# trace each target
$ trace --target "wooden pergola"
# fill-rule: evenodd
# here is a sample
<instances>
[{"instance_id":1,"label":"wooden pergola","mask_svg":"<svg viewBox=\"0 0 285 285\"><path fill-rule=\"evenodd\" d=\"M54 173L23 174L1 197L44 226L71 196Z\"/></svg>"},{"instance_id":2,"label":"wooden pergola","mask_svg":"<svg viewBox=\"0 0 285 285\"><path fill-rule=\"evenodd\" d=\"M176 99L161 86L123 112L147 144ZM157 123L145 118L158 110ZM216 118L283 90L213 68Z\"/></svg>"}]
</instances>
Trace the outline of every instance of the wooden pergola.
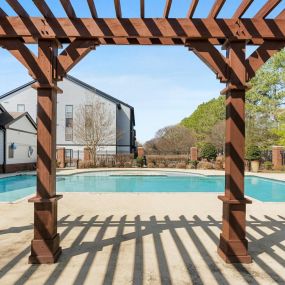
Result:
<instances>
[{"instance_id":1,"label":"wooden pergola","mask_svg":"<svg viewBox=\"0 0 285 285\"><path fill-rule=\"evenodd\" d=\"M66 14L64 18L55 17L53 11L44 0L32 0L43 17L34 17L16 0L5 0L18 16L9 16L0 6L0 46L6 49L27 68L28 72L37 82L34 86L37 90L37 115L38 129L37 152L37 192L35 197L29 200L34 203L34 238L31 245L30 263L55 263L61 253L60 240L57 230L57 203L61 196L56 194L56 97L61 91L57 86L57 81L61 80L83 57L100 45L177 45L186 46L192 51L216 73L218 79L228 85L222 92L226 97L226 173L225 194L218 197L223 203L223 224L218 253L226 262L233 263L237 262L246 263L251 262L246 237L246 204L251 203L244 195L245 100L245 93L249 86L248 82L254 77L257 70L273 55L285 46L285 9L273 19L267 16L280 4L281 0L268 0L252 19L243 17L254 0L244 0L230 18L218 18L219 14L227 0L216 0L207 18L194 18L194 12L200 0L192 0L188 12L185 10L185 18L169 18L172 1L167 0L161 18L146 18L144 0L140 0L140 18L125 18L119 0L114 0L116 18L99 18L94 0L87 0L91 18L78 18L70 0L59 0ZM254 45L258 48L247 58L245 48L250 45ZM25 44L35 44L39 47L37 57ZM217 44L227 51L226 57L216 48ZM58 49L63 44L69 45L58 55Z\"/></svg>"}]
</instances>

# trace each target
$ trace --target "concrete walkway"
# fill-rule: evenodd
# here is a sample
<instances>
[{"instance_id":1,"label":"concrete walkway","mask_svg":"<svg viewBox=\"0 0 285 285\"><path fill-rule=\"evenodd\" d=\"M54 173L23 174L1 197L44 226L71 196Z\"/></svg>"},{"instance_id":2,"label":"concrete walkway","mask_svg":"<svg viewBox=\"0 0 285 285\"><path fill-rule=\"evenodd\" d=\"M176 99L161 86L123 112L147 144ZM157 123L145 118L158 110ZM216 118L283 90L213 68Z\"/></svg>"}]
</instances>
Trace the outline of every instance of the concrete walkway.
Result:
<instances>
[{"instance_id":1,"label":"concrete walkway","mask_svg":"<svg viewBox=\"0 0 285 285\"><path fill-rule=\"evenodd\" d=\"M25 201L15 204L3 204L0 208L0 216L5 217L0 220L0 285L23 284L47 285L57 284L61 285L80 284L113 284L117 285L140 284L175 284L179 285L200 284L237 284L285 284L285 210L285 203L265 203L255 202L248 207L248 235L250 252L254 261L251 265L229 265L224 263L216 253L221 225L222 204L213 193L116 193L112 194L84 193L77 194L65 193L63 199L59 201L59 230L61 234L63 253L58 263L51 265L32 266L27 263L33 231L33 206Z\"/></svg>"}]
</instances>

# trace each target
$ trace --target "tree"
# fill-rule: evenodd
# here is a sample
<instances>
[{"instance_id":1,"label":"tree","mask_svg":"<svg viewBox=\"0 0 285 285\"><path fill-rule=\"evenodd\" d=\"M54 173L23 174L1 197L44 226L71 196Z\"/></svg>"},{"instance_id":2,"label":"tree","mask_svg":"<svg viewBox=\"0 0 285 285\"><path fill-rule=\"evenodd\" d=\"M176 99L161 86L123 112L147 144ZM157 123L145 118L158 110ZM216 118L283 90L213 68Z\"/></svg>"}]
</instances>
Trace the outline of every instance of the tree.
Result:
<instances>
[{"instance_id":1,"label":"tree","mask_svg":"<svg viewBox=\"0 0 285 285\"><path fill-rule=\"evenodd\" d=\"M98 99L95 95L90 95L92 96L88 97L85 103L78 106L75 113L74 124L74 133L75 141L79 143L84 144L90 152L91 158L93 163L95 167L97 163L97 154L99 150L101 145L107 145L113 143L116 139L117 136L115 127L111 126L113 125L114 118L112 114L103 101Z\"/></svg>"},{"instance_id":2,"label":"tree","mask_svg":"<svg viewBox=\"0 0 285 285\"><path fill-rule=\"evenodd\" d=\"M211 133L214 126L220 121L225 119L225 96L219 96L216 100L215 98L209 101L198 106L196 110L188 117L182 120L181 125L182 125L192 130L196 133L197 137L197 142L198 146L202 146L206 141Z\"/></svg>"},{"instance_id":3,"label":"tree","mask_svg":"<svg viewBox=\"0 0 285 285\"><path fill-rule=\"evenodd\" d=\"M218 122L213 126L213 127L209 136L207 140L207 142L212 143L220 153L224 153L225 141L225 120L223 120Z\"/></svg>"},{"instance_id":4,"label":"tree","mask_svg":"<svg viewBox=\"0 0 285 285\"><path fill-rule=\"evenodd\" d=\"M207 143L202 146L200 154L202 158L207 159L209 161L214 160L217 156L217 151L214 145L210 143Z\"/></svg>"},{"instance_id":5,"label":"tree","mask_svg":"<svg viewBox=\"0 0 285 285\"><path fill-rule=\"evenodd\" d=\"M146 151L149 153L175 154L182 154L189 153L190 148L194 145L196 140L193 132L187 128L183 126L179 125L169 126L161 129L156 133L155 138L145 144Z\"/></svg>"}]
</instances>

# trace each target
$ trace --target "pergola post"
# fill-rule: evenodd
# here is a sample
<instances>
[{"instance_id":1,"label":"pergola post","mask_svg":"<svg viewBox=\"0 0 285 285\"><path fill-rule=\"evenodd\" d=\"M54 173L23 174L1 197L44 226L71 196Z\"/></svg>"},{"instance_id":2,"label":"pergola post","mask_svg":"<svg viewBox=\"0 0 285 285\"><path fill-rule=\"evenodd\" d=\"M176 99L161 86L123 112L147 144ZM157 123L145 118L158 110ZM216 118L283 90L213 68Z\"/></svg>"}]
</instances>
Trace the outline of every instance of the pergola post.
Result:
<instances>
[{"instance_id":1,"label":"pergola post","mask_svg":"<svg viewBox=\"0 0 285 285\"><path fill-rule=\"evenodd\" d=\"M38 83L34 86L37 90L37 147L37 196L28 201L34 202L34 238L31 244L31 254L29 258L29 262L34 264L53 263L57 260L61 252L59 235L57 232L57 200L62 197L56 194L56 107L57 103L56 99L58 90L56 80L56 64L58 44L56 40L39 40L39 44L38 64L41 70L41 75L37 79Z\"/></svg>"},{"instance_id":2,"label":"pergola post","mask_svg":"<svg viewBox=\"0 0 285 285\"><path fill-rule=\"evenodd\" d=\"M245 96L246 88L245 47L245 41L229 42L228 45L229 80L228 86L223 92L226 96L226 138L225 153L226 157L225 178L225 195L218 198L223 201L223 215L222 232L220 236L220 243L218 249L219 255L228 263L251 263L251 258L248 253L248 243L246 239L246 204L252 202L244 197L244 164L245 142Z\"/></svg>"}]
</instances>

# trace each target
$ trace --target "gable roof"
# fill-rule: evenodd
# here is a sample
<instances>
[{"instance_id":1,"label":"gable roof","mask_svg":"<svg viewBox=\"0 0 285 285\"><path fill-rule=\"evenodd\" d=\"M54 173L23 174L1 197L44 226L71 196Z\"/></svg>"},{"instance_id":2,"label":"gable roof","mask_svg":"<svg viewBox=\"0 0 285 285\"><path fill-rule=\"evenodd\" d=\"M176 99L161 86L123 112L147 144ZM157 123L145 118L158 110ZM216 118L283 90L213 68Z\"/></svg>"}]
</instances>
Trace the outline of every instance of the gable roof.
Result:
<instances>
[{"instance_id":1,"label":"gable roof","mask_svg":"<svg viewBox=\"0 0 285 285\"><path fill-rule=\"evenodd\" d=\"M92 86L70 75L66 75L65 78L66 79L100 96L116 104L117 104L119 108L121 104L131 109L131 116L133 123L134 126L135 124L134 107L131 106L124 102L119 100ZM11 95L28 87L35 83L36 83L36 79L25 84L6 93L0 96L0 100Z\"/></svg>"},{"instance_id":2,"label":"gable roof","mask_svg":"<svg viewBox=\"0 0 285 285\"><path fill-rule=\"evenodd\" d=\"M36 124L34 121L31 117L28 112L7 112L7 111L0 114L0 127L7 129L9 126L23 117L27 117L27 118L36 130L37 128Z\"/></svg>"}]
</instances>

